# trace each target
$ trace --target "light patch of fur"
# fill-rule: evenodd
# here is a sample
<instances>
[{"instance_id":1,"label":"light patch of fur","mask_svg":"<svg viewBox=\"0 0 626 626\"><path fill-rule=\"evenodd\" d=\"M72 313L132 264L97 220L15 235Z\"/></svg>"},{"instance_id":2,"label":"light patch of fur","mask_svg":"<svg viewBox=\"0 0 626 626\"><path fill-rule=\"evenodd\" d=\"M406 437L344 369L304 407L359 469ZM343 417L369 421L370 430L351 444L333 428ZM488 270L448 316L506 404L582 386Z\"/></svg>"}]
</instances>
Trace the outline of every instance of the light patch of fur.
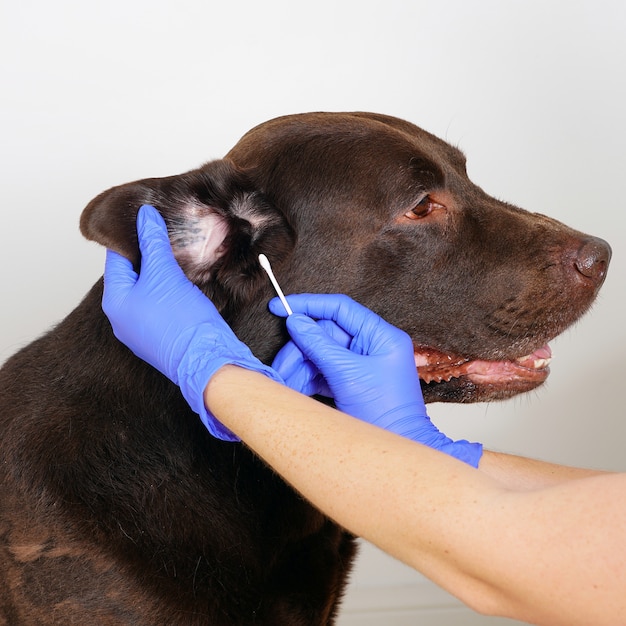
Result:
<instances>
[{"instance_id":1,"label":"light patch of fur","mask_svg":"<svg viewBox=\"0 0 626 626\"><path fill-rule=\"evenodd\" d=\"M169 234L175 256L180 264L191 270L198 269L205 269L215 263L222 255L224 251L222 245L228 232L228 226L225 218L214 212L204 205L187 203L183 213L185 217L184 222L176 223L170 222L170 229Z\"/></svg>"}]
</instances>

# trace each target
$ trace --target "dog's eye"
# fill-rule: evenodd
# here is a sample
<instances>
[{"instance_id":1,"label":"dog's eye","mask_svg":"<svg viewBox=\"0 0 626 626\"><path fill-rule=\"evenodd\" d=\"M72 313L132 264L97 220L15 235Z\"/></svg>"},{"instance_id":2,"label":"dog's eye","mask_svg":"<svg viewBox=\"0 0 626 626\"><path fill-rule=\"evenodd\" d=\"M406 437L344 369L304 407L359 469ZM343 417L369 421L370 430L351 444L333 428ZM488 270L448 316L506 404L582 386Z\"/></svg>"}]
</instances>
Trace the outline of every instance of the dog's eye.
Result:
<instances>
[{"instance_id":1,"label":"dog's eye","mask_svg":"<svg viewBox=\"0 0 626 626\"><path fill-rule=\"evenodd\" d=\"M422 219L426 217L435 210L439 208L444 208L442 205L432 200L429 195L425 195L416 206L409 211L405 213L405 217L412 220Z\"/></svg>"}]
</instances>

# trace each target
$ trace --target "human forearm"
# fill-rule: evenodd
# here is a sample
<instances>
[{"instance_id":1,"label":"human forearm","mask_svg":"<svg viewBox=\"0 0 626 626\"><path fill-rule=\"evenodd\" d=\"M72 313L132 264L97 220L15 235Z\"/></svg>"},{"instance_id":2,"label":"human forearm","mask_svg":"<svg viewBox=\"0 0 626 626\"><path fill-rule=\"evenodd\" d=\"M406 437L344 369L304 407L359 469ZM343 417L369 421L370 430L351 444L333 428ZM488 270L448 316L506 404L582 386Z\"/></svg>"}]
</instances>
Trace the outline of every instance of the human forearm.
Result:
<instances>
[{"instance_id":1,"label":"human forearm","mask_svg":"<svg viewBox=\"0 0 626 626\"><path fill-rule=\"evenodd\" d=\"M551 626L611 625L619 623L626 611L626 569L622 556L626 550L626 530L621 520L626 519L626 505L622 496L626 487L626 475L604 474L578 480L558 480L556 485L531 489L507 489L490 476L437 451L372 426L327 407L251 371L225 365L212 379L204 392L207 407L306 498L340 524L423 573L476 610Z\"/></svg>"},{"instance_id":2,"label":"human forearm","mask_svg":"<svg viewBox=\"0 0 626 626\"><path fill-rule=\"evenodd\" d=\"M459 514L472 516L471 523L481 529L470 532L487 537L494 492L500 489L495 481L449 456L357 420L250 372L227 366L221 369L206 387L205 400L210 411L309 500L341 525L415 568L471 605L479 608L490 603L491 587L479 574L483 560L479 545L475 549L464 539L466 519L459 526Z\"/></svg>"},{"instance_id":3,"label":"human forearm","mask_svg":"<svg viewBox=\"0 0 626 626\"><path fill-rule=\"evenodd\" d=\"M574 480L600 475L606 473L597 470L585 469L555 464L514 455L484 450L479 466L480 470L497 481L506 488L518 490L529 490L543 488Z\"/></svg>"}]
</instances>

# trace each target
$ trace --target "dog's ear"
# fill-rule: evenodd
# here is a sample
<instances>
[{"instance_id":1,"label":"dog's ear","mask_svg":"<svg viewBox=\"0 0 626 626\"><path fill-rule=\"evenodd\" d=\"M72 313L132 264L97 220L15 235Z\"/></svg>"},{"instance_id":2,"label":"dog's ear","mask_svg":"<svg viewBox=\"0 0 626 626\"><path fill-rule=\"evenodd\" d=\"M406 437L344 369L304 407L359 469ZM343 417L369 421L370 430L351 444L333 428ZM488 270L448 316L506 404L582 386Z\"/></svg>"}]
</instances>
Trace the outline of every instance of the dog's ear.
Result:
<instances>
[{"instance_id":1,"label":"dog's ear","mask_svg":"<svg viewBox=\"0 0 626 626\"><path fill-rule=\"evenodd\" d=\"M212 297L219 309L227 303L233 306L246 301L247 293L264 278L257 257L262 252L273 258L285 259L291 252L295 242L294 232L284 215L268 202L249 177L227 160L212 161L196 170L177 176L141 180L109 189L92 200L81 214L80 228L84 236L124 255L139 269L140 259L136 229L136 215L141 204L151 204L157 208L165 220L175 256L188 277Z\"/></svg>"}]
</instances>

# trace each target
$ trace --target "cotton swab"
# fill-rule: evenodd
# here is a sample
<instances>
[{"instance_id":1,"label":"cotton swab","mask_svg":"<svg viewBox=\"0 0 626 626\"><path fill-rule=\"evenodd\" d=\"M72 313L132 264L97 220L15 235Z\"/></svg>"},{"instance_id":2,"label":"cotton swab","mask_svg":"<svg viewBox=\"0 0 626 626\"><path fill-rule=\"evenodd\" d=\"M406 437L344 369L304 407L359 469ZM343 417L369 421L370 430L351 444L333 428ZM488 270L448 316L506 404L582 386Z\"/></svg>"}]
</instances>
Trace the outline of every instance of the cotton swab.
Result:
<instances>
[{"instance_id":1,"label":"cotton swab","mask_svg":"<svg viewBox=\"0 0 626 626\"><path fill-rule=\"evenodd\" d=\"M280 287L275 277L270 264L269 260L266 255L260 254L258 258L261 266L267 273L288 315L291 315L293 312L288 303L281 288Z\"/></svg>"}]
</instances>

